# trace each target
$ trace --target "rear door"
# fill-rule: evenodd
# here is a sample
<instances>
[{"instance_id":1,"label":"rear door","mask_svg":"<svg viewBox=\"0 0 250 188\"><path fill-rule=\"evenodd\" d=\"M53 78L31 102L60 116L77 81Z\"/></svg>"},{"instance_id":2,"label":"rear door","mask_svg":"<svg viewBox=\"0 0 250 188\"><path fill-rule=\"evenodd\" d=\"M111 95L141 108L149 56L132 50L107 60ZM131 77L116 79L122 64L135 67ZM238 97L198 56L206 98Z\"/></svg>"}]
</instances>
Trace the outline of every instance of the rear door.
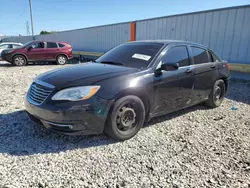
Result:
<instances>
[{"instance_id":1,"label":"rear door","mask_svg":"<svg viewBox=\"0 0 250 188\"><path fill-rule=\"evenodd\" d=\"M59 50L58 45L57 43L53 42L47 42L46 51L47 59L50 60L55 60Z\"/></svg>"},{"instance_id":2,"label":"rear door","mask_svg":"<svg viewBox=\"0 0 250 188\"><path fill-rule=\"evenodd\" d=\"M208 98L209 95L215 81L216 81L218 74L218 64L217 62L213 62L210 52L206 49L202 47L196 46L189 46L189 50L192 55L192 63L193 63L195 83L194 88L192 102L197 103L203 101Z\"/></svg>"},{"instance_id":3,"label":"rear door","mask_svg":"<svg viewBox=\"0 0 250 188\"><path fill-rule=\"evenodd\" d=\"M172 63L179 63L179 68L174 71L162 71L161 75L155 76L154 81L155 96L154 101L154 111L155 115L158 115L171 112L180 109L184 108L190 104L192 95L192 91L194 84L194 72L190 64L190 58L188 52L187 46L183 45L172 45L168 47L165 53L162 57L156 69L160 68L162 61Z\"/></svg>"}]
</instances>

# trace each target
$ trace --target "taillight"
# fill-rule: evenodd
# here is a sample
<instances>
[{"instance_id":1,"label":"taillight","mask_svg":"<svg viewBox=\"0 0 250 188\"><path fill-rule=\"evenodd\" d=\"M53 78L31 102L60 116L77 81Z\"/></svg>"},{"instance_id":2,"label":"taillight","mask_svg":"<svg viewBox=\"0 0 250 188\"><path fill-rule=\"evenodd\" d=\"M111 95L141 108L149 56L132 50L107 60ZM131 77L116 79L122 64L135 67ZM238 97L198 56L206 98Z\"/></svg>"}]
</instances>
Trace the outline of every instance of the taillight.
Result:
<instances>
[{"instance_id":1,"label":"taillight","mask_svg":"<svg viewBox=\"0 0 250 188\"><path fill-rule=\"evenodd\" d=\"M227 67L229 71L230 69L230 65L227 61L226 64Z\"/></svg>"}]
</instances>

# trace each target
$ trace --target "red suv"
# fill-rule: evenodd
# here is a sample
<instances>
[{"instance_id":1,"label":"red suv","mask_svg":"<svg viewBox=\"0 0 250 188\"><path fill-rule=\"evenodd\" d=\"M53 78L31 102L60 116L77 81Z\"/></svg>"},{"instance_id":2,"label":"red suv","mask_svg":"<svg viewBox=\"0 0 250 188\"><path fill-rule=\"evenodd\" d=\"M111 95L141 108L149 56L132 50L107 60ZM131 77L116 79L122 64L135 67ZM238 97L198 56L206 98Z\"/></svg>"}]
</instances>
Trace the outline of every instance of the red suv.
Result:
<instances>
[{"instance_id":1,"label":"red suv","mask_svg":"<svg viewBox=\"0 0 250 188\"><path fill-rule=\"evenodd\" d=\"M63 42L53 42L45 41L47 42L37 41L31 41L26 43L20 47L15 49L7 49L2 51L2 59L13 64L14 65L19 66L23 66L27 64L27 62L51 61L56 61L57 64L62 65L66 64L68 60L73 58L72 53L72 49L71 45L68 44Z\"/></svg>"}]
</instances>

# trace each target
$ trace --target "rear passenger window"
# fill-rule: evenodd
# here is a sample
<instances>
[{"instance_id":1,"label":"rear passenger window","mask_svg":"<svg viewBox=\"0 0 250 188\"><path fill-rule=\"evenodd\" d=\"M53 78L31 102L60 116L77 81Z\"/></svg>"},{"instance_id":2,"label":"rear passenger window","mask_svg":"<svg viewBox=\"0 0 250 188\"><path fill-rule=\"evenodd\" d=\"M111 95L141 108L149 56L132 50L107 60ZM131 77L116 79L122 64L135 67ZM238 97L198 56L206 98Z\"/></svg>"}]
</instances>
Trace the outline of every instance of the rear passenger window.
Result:
<instances>
[{"instance_id":1,"label":"rear passenger window","mask_svg":"<svg viewBox=\"0 0 250 188\"><path fill-rule=\"evenodd\" d=\"M66 46L64 44L60 44L59 42L59 47L62 48Z\"/></svg>"},{"instance_id":2,"label":"rear passenger window","mask_svg":"<svg viewBox=\"0 0 250 188\"><path fill-rule=\"evenodd\" d=\"M168 50L166 54L163 56L162 60L166 63L178 63L179 65L179 67L188 66L189 64L189 58L187 48L184 46L176 46L178 47L174 47Z\"/></svg>"},{"instance_id":3,"label":"rear passenger window","mask_svg":"<svg viewBox=\"0 0 250 188\"><path fill-rule=\"evenodd\" d=\"M217 56L214 52L210 51L211 57L212 55L213 62L217 61L221 61L221 58Z\"/></svg>"},{"instance_id":4,"label":"rear passenger window","mask_svg":"<svg viewBox=\"0 0 250 188\"><path fill-rule=\"evenodd\" d=\"M196 47L191 47L194 60L194 64L198 64L207 63L209 62L209 58L207 54L207 51L203 49Z\"/></svg>"},{"instance_id":5,"label":"rear passenger window","mask_svg":"<svg viewBox=\"0 0 250 188\"><path fill-rule=\"evenodd\" d=\"M22 46L20 45L13 45L13 48L16 48Z\"/></svg>"},{"instance_id":6,"label":"rear passenger window","mask_svg":"<svg viewBox=\"0 0 250 188\"><path fill-rule=\"evenodd\" d=\"M47 42L47 48L57 48L57 44L52 42Z\"/></svg>"}]
</instances>

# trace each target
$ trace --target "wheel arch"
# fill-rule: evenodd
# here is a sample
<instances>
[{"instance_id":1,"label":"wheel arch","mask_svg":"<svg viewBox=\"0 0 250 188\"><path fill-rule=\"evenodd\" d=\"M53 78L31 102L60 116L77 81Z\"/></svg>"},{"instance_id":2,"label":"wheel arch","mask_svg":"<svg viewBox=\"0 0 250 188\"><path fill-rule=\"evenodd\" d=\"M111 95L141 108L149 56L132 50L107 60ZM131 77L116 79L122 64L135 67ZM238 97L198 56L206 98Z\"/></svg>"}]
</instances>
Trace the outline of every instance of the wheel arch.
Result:
<instances>
[{"instance_id":1,"label":"wheel arch","mask_svg":"<svg viewBox=\"0 0 250 188\"><path fill-rule=\"evenodd\" d=\"M148 95L142 90L138 88L139 89L127 89L122 91L116 95L112 106L110 108L109 113L110 115L110 113L113 108L114 103L121 98L129 95L135 96L139 98L143 103L145 108L145 121L147 121L150 113L151 108L150 107L150 103Z\"/></svg>"},{"instance_id":2,"label":"wheel arch","mask_svg":"<svg viewBox=\"0 0 250 188\"><path fill-rule=\"evenodd\" d=\"M12 55L12 63L14 58L14 57L18 55L19 55L23 56L26 60L26 62L28 62L28 58L25 54L21 53L16 53Z\"/></svg>"},{"instance_id":3,"label":"wheel arch","mask_svg":"<svg viewBox=\"0 0 250 188\"><path fill-rule=\"evenodd\" d=\"M61 55L65 56L67 59L68 61L69 57L67 56L68 55L64 53L60 53L56 55L56 60L58 56Z\"/></svg>"},{"instance_id":4,"label":"wheel arch","mask_svg":"<svg viewBox=\"0 0 250 188\"><path fill-rule=\"evenodd\" d=\"M228 90L229 80L227 77L220 77L216 80L220 80L220 79L224 81L225 85L225 92L229 91Z\"/></svg>"}]
</instances>

